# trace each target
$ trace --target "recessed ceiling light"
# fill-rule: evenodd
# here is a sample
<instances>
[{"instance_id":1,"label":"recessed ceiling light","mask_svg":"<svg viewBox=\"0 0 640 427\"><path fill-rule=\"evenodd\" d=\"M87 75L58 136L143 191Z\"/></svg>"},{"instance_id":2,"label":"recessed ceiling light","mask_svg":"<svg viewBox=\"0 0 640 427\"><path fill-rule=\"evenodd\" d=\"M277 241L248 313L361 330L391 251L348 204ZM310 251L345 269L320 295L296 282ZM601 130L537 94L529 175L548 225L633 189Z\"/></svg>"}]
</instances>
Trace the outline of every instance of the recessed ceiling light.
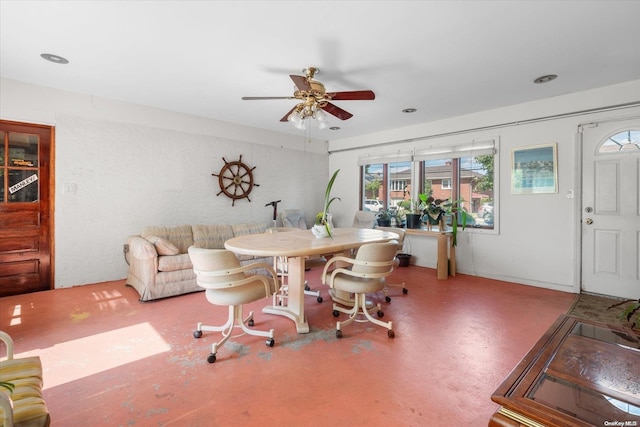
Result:
<instances>
[{"instance_id":1,"label":"recessed ceiling light","mask_svg":"<svg viewBox=\"0 0 640 427\"><path fill-rule=\"evenodd\" d=\"M333 126L328 129L332 130L336 131L334 130L340 130L341 128L337 126Z\"/></svg>"},{"instance_id":2,"label":"recessed ceiling light","mask_svg":"<svg viewBox=\"0 0 640 427\"><path fill-rule=\"evenodd\" d=\"M40 55L43 59L44 59L50 62L52 62L58 64L67 64L70 62L65 58L54 54L44 53Z\"/></svg>"},{"instance_id":3,"label":"recessed ceiling light","mask_svg":"<svg viewBox=\"0 0 640 427\"><path fill-rule=\"evenodd\" d=\"M534 83L537 84L546 83L551 81L557 78L558 76L554 74L548 74L550 75L546 75L539 77L534 80Z\"/></svg>"},{"instance_id":4,"label":"recessed ceiling light","mask_svg":"<svg viewBox=\"0 0 640 427\"><path fill-rule=\"evenodd\" d=\"M404 113L413 113L417 111L417 109L415 108L406 108L401 111Z\"/></svg>"}]
</instances>

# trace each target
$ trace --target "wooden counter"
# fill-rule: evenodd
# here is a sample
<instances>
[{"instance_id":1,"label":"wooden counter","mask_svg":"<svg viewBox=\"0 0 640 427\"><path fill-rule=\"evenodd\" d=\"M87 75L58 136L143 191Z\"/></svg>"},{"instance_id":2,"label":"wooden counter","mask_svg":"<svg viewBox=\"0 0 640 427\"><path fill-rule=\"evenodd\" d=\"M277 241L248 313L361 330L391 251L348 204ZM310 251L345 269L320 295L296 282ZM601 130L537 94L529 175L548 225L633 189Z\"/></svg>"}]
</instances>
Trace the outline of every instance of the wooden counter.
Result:
<instances>
[{"instance_id":1,"label":"wooden counter","mask_svg":"<svg viewBox=\"0 0 640 427\"><path fill-rule=\"evenodd\" d=\"M437 239L437 278L440 280L446 280L449 275L455 277L456 271L455 247L453 244L453 236L451 232L430 231L425 229L412 229L406 228L406 234L409 235L423 236Z\"/></svg>"}]
</instances>

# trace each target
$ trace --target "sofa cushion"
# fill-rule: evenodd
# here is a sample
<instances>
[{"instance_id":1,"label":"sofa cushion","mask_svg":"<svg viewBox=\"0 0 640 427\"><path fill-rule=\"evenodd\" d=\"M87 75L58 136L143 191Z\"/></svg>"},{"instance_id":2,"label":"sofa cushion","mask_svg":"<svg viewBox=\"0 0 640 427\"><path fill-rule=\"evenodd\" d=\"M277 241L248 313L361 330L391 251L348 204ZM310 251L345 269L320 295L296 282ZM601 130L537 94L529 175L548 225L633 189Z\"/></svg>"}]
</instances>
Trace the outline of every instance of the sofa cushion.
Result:
<instances>
[{"instance_id":1,"label":"sofa cushion","mask_svg":"<svg viewBox=\"0 0 640 427\"><path fill-rule=\"evenodd\" d=\"M180 253L178 247L166 239L156 236L147 236L146 239L155 246L158 255L176 255Z\"/></svg>"},{"instance_id":2,"label":"sofa cushion","mask_svg":"<svg viewBox=\"0 0 640 427\"><path fill-rule=\"evenodd\" d=\"M145 238L149 236L156 236L167 240L176 246L181 254L183 253L187 253L188 247L193 245L193 240L192 229L190 225L181 225L179 226L154 226L144 227L140 235Z\"/></svg>"},{"instance_id":3,"label":"sofa cushion","mask_svg":"<svg viewBox=\"0 0 640 427\"><path fill-rule=\"evenodd\" d=\"M158 256L158 270L164 272L191 269L193 268L188 252L187 254L182 254L167 256Z\"/></svg>"},{"instance_id":4,"label":"sofa cushion","mask_svg":"<svg viewBox=\"0 0 640 427\"><path fill-rule=\"evenodd\" d=\"M225 241L234 237L232 226L227 224L214 224L210 225L192 225L194 242L194 246L207 249L224 249L224 245Z\"/></svg>"}]
</instances>

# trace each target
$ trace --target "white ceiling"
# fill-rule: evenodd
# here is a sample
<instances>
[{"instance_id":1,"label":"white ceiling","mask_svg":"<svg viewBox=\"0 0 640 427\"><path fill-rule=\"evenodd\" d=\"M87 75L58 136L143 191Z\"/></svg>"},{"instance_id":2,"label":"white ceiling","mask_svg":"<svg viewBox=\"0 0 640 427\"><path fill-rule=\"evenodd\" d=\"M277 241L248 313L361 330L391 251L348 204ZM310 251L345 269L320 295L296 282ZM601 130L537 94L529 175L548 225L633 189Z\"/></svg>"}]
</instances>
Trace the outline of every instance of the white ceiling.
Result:
<instances>
[{"instance_id":1,"label":"white ceiling","mask_svg":"<svg viewBox=\"0 0 640 427\"><path fill-rule=\"evenodd\" d=\"M340 139L640 79L640 1L198 1L34 1L0 0L0 77L140 104L291 134L302 132L278 120L295 104L295 100L243 101L241 96L290 96L294 89L289 74L302 74L302 69L313 65L321 70L317 77L329 91L372 89L376 94L375 101L335 101L336 105L354 114L347 122L332 117L329 124L342 129L314 131L316 137L326 140ZM54 53L70 60L66 66L41 60L40 53ZM538 76L554 73L560 77L542 86L531 82ZM415 114L403 114L402 108L418 108Z\"/></svg>"}]
</instances>

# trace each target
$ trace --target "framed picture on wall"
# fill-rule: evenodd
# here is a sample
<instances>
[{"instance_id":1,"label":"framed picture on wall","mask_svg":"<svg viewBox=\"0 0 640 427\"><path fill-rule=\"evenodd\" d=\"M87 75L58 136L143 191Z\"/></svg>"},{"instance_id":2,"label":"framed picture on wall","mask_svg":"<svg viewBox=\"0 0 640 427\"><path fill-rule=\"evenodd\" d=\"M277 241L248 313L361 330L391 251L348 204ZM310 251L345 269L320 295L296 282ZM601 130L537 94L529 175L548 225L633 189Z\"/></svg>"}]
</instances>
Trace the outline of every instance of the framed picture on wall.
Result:
<instances>
[{"instance_id":1,"label":"framed picture on wall","mask_svg":"<svg viewBox=\"0 0 640 427\"><path fill-rule=\"evenodd\" d=\"M557 170L557 143L551 144L539 145L512 149L512 163L511 184L512 194L533 194L558 193Z\"/></svg>"}]
</instances>

